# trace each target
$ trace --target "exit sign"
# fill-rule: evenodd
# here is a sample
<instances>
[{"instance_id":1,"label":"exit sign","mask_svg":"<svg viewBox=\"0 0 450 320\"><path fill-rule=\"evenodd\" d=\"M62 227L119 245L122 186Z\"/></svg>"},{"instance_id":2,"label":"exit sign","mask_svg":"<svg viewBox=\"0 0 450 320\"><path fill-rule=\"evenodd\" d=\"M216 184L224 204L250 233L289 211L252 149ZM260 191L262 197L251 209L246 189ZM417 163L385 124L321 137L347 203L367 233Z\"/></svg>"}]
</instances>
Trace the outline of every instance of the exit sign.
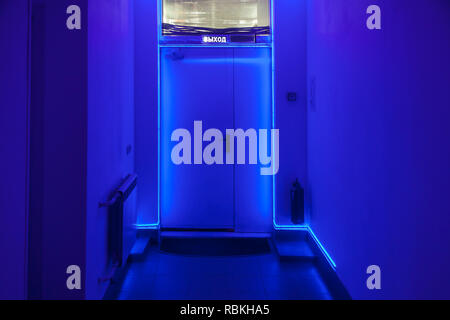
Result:
<instances>
[{"instance_id":1,"label":"exit sign","mask_svg":"<svg viewBox=\"0 0 450 320\"><path fill-rule=\"evenodd\" d=\"M205 35L203 36L202 37L202 43L212 43L210 44L219 43L228 43L229 41L228 37L226 36L220 35L222 36L209 35Z\"/></svg>"}]
</instances>

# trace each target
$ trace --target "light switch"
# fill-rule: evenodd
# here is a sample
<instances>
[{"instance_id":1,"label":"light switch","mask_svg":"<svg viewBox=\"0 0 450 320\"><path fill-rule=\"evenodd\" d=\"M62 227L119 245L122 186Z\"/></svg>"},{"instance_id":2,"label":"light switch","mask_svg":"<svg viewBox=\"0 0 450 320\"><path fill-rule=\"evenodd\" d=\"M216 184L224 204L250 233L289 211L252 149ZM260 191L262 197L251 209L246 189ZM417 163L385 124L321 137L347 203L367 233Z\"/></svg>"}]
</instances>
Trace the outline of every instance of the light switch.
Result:
<instances>
[{"instance_id":1,"label":"light switch","mask_svg":"<svg viewBox=\"0 0 450 320\"><path fill-rule=\"evenodd\" d=\"M293 102L297 101L297 93L295 92L288 92L287 95L287 99L289 102Z\"/></svg>"}]
</instances>

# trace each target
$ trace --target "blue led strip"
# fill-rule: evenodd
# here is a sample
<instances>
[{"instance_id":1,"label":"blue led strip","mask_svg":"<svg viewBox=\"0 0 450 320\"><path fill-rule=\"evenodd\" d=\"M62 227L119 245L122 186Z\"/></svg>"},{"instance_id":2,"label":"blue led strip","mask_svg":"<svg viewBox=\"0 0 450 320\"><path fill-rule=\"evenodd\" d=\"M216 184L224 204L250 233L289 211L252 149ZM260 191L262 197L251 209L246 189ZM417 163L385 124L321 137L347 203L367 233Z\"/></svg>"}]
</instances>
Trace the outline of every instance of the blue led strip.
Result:
<instances>
[{"instance_id":1,"label":"blue led strip","mask_svg":"<svg viewBox=\"0 0 450 320\"><path fill-rule=\"evenodd\" d=\"M272 45L272 76L272 129L275 129L276 124L275 119L275 35L274 30L275 32L274 24L275 26L274 15L274 4L272 0L270 7L271 20L270 25L271 29ZM276 218L276 202L275 198L276 192L276 181L274 171L273 171L272 178L272 186L273 192L272 199L273 209L272 207L273 213L273 224L275 228L277 227ZM275 153L275 146L271 138L272 158ZM274 164L273 169L276 167Z\"/></svg>"},{"instance_id":2,"label":"blue led strip","mask_svg":"<svg viewBox=\"0 0 450 320\"><path fill-rule=\"evenodd\" d=\"M312 229L308 226L307 228L308 228L309 233L314 240L316 244L320 249L324 256L325 256L327 260L333 268L334 270L336 267L336 265L334 261L323 246L314 233Z\"/></svg>"},{"instance_id":3,"label":"blue led strip","mask_svg":"<svg viewBox=\"0 0 450 320\"><path fill-rule=\"evenodd\" d=\"M309 226L303 225L278 225L273 227L275 228L273 229L278 230L284 230L297 231L301 230L310 232L309 231Z\"/></svg>"},{"instance_id":4,"label":"blue led strip","mask_svg":"<svg viewBox=\"0 0 450 320\"><path fill-rule=\"evenodd\" d=\"M302 225L300 226L275 226L275 230L297 231L301 230L306 231L310 234L315 243L325 257L326 259L332 267L334 269L336 268L336 264L327 251L321 243L309 225Z\"/></svg>"},{"instance_id":5,"label":"blue led strip","mask_svg":"<svg viewBox=\"0 0 450 320\"><path fill-rule=\"evenodd\" d=\"M157 158L158 164L157 173L158 177L157 186L158 191L157 192L157 200L158 204L157 211L157 223L155 224L158 228L160 226L161 206L161 172L160 168L161 152L161 96L160 92L161 88L161 62L160 43L161 25L162 9L161 0L157 0L157 33L158 31L157 40L157 63L158 101L157 100L158 106L158 117L157 121L158 121L157 125L158 135L158 160Z\"/></svg>"},{"instance_id":6,"label":"blue led strip","mask_svg":"<svg viewBox=\"0 0 450 320\"><path fill-rule=\"evenodd\" d=\"M159 223L154 223L156 224L137 224L135 225L138 230L142 230L155 229L159 229Z\"/></svg>"}]
</instances>

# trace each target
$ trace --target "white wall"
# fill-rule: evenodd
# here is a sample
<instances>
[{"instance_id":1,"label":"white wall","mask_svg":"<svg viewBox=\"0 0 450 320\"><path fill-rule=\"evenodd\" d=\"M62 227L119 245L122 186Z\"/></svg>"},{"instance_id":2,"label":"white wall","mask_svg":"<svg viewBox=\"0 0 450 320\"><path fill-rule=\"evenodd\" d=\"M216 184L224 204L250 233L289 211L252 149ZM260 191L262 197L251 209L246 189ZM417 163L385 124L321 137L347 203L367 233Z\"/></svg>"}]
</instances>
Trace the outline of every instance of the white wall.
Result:
<instances>
[{"instance_id":1,"label":"white wall","mask_svg":"<svg viewBox=\"0 0 450 320\"><path fill-rule=\"evenodd\" d=\"M4 140L1 145L3 179L0 206L2 231L0 237L1 250L5 258L1 266L1 298L27 299L27 277L29 262L28 258L39 256L39 278L29 279L31 284L39 283L33 290L39 298L83 298L83 291L68 291L66 285L66 267L75 263L84 269L84 207L85 187L84 147L85 91L82 91L86 67L84 57L78 53L84 51L85 32L71 32L65 28L65 12L68 0L46 3L43 10L47 18L42 29L45 54L42 58L42 67L38 87L43 89L39 98L44 100L41 111L45 120L45 128L42 138L45 143L39 151L43 163L39 169L43 173L41 182L37 187L42 198L37 212L28 207L28 197L34 190L28 190L28 179L29 143L33 137L28 134L31 110L36 106L28 86L32 75L29 62L33 61L33 53L27 49L30 42L29 1L1 1L0 6L0 23L1 41L6 41L0 53L2 59L1 82L1 107L0 128ZM30 238L27 210L30 215L38 212L39 230L39 239ZM26 250L28 242L36 244L29 256ZM84 5L84 0L70 0L71 4Z\"/></svg>"},{"instance_id":2,"label":"white wall","mask_svg":"<svg viewBox=\"0 0 450 320\"><path fill-rule=\"evenodd\" d=\"M27 51L28 47L29 5L27 0L1 0L0 5L0 98L0 134L2 138L0 145L0 166L2 174L2 181L0 189L0 223L1 227L0 238L0 251L3 257L0 266L0 299L22 299L26 297L27 223L27 181L28 133L27 129L28 113L28 62Z\"/></svg>"},{"instance_id":3,"label":"white wall","mask_svg":"<svg viewBox=\"0 0 450 320\"><path fill-rule=\"evenodd\" d=\"M107 276L111 271L111 261L108 255L108 213L106 208L98 209L98 202L107 200L110 194L127 175L134 172L134 44L133 1L127 0L112 0L108 1L89 1L88 65L88 112L87 191L86 286L86 299L98 299L102 298L109 282L98 284L98 278Z\"/></svg>"},{"instance_id":4,"label":"white wall","mask_svg":"<svg viewBox=\"0 0 450 320\"><path fill-rule=\"evenodd\" d=\"M276 219L278 224L291 224L290 217L290 190L296 178L298 178L303 187L307 188L306 161L306 61L306 3L302 1L278 1L274 0L274 34L275 74L275 86L276 126L280 131L279 160L279 171L276 177ZM288 92L295 92L297 96L297 102L288 102L287 97Z\"/></svg>"},{"instance_id":5,"label":"white wall","mask_svg":"<svg viewBox=\"0 0 450 320\"><path fill-rule=\"evenodd\" d=\"M420 298L449 298L450 268L449 244L450 210L448 195L450 188L450 62L450 2L443 0L396 1L384 0L375 1L382 9L382 30L370 31L366 28L366 8L374 1L310 0L308 4L308 79L316 79L315 106L308 106L308 172L311 189L312 226L316 234L337 264L337 271L353 298L359 299ZM382 273L382 290L369 291L366 286L366 268L373 264L380 265Z\"/></svg>"},{"instance_id":6,"label":"white wall","mask_svg":"<svg viewBox=\"0 0 450 320\"><path fill-rule=\"evenodd\" d=\"M142 224L153 224L157 222L158 218L158 108L158 62L157 43L158 39L157 34L157 1L140 0L136 0L134 5L135 11L135 90L135 112L136 166L136 171L139 177L138 200L138 222Z\"/></svg>"},{"instance_id":7,"label":"white wall","mask_svg":"<svg viewBox=\"0 0 450 320\"><path fill-rule=\"evenodd\" d=\"M42 147L38 156L42 158L42 165L38 170L42 171L41 184L34 184L29 194L37 191L42 197L39 210L30 207L30 214L40 220L40 239L29 239L34 243L39 241L39 246L34 247L33 257L40 256L40 261L42 286L39 290L41 299L79 299L85 296L84 278L86 274L82 273L82 290L68 290L66 283L67 277L66 270L69 265L77 265L85 271L86 193L86 177L87 85L87 28L84 19L81 30L68 30L65 23L67 6L75 4L81 7L82 14L86 14L87 0L60 0L58 1L43 1L44 7L43 49L40 71L40 76L34 75L32 81L33 90L38 86L42 96L31 96L31 112L35 112L38 107L43 114ZM29 284L36 285L32 278Z\"/></svg>"}]
</instances>

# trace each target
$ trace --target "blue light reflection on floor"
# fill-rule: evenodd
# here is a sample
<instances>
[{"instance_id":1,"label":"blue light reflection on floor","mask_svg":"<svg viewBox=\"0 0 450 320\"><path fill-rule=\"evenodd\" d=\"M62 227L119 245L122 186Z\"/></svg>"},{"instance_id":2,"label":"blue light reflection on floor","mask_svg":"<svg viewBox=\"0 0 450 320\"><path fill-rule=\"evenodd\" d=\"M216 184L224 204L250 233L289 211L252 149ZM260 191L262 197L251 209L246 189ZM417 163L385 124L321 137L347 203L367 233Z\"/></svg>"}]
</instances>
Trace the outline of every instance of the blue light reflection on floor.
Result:
<instances>
[{"instance_id":1,"label":"blue light reflection on floor","mask_svg":"<svg viewBox=\"0 0 450 320\"><path fill-rule=\"evenodd\" d=\"M207 256L189 256L161 253L156 245L147 249L144 260L130 263L127 273L121 282L113 284L109 291L109 298L128 299L172 299L176 300L219 299L227 299L248 300L255 299L282 300L313 299L332 299L326 285L312 262L288 261L281 262L273 252L259 255L215 257Z\"/></svg>"}]
</instances>

